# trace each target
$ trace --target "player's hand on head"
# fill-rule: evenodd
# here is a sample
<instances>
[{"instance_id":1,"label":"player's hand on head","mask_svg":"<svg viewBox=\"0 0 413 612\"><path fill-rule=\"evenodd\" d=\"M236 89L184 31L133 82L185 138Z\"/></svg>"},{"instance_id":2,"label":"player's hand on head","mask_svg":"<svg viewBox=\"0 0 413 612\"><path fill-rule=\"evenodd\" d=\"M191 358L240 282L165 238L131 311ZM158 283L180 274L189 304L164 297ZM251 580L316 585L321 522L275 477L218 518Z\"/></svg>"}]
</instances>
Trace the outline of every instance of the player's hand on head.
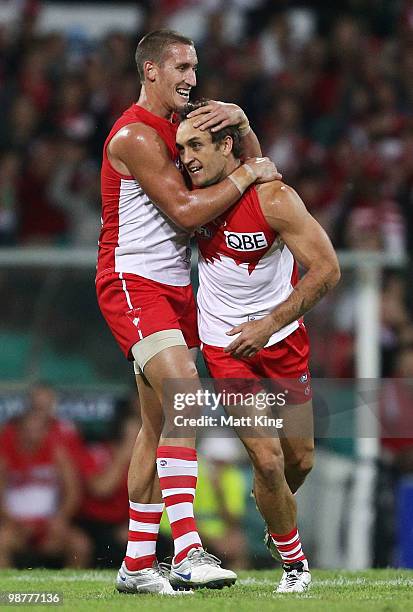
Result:
<instances>
[{"instance_id":1,"label":"player's hand on head","mask_svg":"<svg viewBox=\"0 0 413 612\"><path fill-rule=\"evenodd\" d=\"M269 339L274 332L274 324L270 318L264 317L263 319L247 322L235 327L225 334L231 336L239 334L235 340L228 346L223 351L230 354L234 357L239 358L253 357L256 353L266 345Z\"/></svg>"},{"instance_id":2,"label":"player's hand on head","mask_svg":"<svg viewBox=\"0 0 413 612\"><path fill-rule=\"evenodd\" d=\"M245 130L249 124L247 116L241 108L235 104L211 100L208 104L193 111L187 116L190 118L197 118L193 126L202 130L209 129L214 132L229 126L239 126Z\"/></svg>"},{"instance_id":3,"label":"player's hand on head","mask_svg":"<svg viewBox=\"0 0 413 612\"><path fill-rule=\"evenodd\" d=\"M277 169L273 161L266 157L255 157L253 158L247 158L244 162L248 167L252 169L256 177L255 183L263 183L282 179L282 175Z\"/></svg>"}]
</instances>

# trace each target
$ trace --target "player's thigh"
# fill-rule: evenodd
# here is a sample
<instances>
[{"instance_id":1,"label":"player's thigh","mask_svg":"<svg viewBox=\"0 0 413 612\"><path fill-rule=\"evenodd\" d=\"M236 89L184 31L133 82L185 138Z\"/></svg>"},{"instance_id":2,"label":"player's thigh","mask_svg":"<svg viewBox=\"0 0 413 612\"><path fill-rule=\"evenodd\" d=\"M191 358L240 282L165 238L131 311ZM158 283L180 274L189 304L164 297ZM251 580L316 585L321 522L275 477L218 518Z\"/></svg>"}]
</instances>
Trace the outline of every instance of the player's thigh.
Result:
<instances>
[{"instance_id":1,"label":"player's thigh","mask_svg":"<svg viewBox=\"0 0 413 612\"><path fill-rule=\"evenodd\" d=\"M153 356L146 364L144 370L144 375L159 398L163 397L165 393L168 393L168 384L171 388L182 389L186 392L193 392L200 389L200 381L193 358L187 346L181 345L167 347Z\"/></svg>"},{"instance_id":2,"label":"player's thigh","mask_svg":"<svg viewBox=\"0 0 413 612\"><path fill-rule=\"evenodd\" d=\"M296 405L286 405L277 409L277 417L282 419L283 426L279 433L280 437L280 441L284 456L286 465L294 465L301 462L305 457L313 456L314 448L314 430L312 400L310 400L302 404Z\"/></svg>"},{"instance_id":3,"label":"player's thigh","mask_svg":"<svg viewBox=\"0 0 413 612\"><path fill-rule=\"evenodd\" d=\"M191 285L185 287L165 285L133 274L123 274L122 279L115 274L106 274L96 282L98 300L101 311L125 356L130 360L134 359L142 371L148 359L152 357L155 344L166 346L173 341L191 347L199 346L196 319L196 308ZM135 355L135 347L138 347Z\"/></svg>"},{"instance_id":4,"label":"player's thigh","mask_svg":"<svg viewBox=\"0 0 413 612\"><path fill-rule=\"evenodd\" d=\"M170 445L193 446L195 437L195 419L202 414L203 406L203 391L193 358L188 348L182 346L172 346L163 350L155 355L149 360L144 369L144 375L155 392L162 407L162 411L164 416L163 439L161 443ZM178 414L180 418L189 420L175 421Z\"/></svg>"}]
</instances>

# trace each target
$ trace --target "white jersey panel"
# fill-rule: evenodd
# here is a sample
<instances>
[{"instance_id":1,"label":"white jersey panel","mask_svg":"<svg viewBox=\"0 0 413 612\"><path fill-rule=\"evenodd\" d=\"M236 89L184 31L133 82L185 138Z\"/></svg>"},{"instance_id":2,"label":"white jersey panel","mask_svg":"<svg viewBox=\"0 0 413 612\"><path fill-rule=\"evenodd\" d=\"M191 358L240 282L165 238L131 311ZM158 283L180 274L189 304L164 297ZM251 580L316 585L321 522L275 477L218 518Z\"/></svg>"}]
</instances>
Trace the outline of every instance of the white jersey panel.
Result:
<instances>
[{"instance_id":1,"label":"white jersey panel","mask_svg":"<svg viewBox=\"0 0 413 612\"><path fill-rule=\"evenodd\" d=\"M133 273L161 283L176 286L187 286L190 282L190 259L189 234L177 226L160 210L151 201L135 179L121 179L119 198L119 230L118 245L115 249L115 272Z\"/></svg>"},{"instance_id":2,"label":"white jersey panel","mask_svg":"<svg viewBox=\"0 0 413 612\"><path fill-rule=\"evenodd\" d=\"M294 265L293 255L285 245L281 250L276 241L272 247L258 262L250 275L248 269L248 263L237 264L235 260L221 254L211 262L206 262L201 254L199 261L199 278L200 284L197 297L198 305L198 321L200 338L203 343L220 347L228 346L237 336L227 336L226 332L239 324L264 317L279 304L287 299L293 289L291 282ZM282 340L298 328L298 321L294 321L271 336L266 346L270 346Z\"/></svg>"}]
</instances>

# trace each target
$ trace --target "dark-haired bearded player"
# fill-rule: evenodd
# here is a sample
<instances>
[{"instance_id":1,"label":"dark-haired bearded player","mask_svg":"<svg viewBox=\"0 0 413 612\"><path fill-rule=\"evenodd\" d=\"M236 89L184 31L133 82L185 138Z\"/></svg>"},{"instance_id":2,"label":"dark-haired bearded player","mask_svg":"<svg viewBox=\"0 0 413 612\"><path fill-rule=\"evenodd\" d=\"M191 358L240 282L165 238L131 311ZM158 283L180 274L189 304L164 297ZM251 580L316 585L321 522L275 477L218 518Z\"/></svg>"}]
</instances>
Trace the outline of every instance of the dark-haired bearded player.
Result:
<instances>
[{"instance_id":1,"label":"dark-haired bearded player","mask_svg":"<svg viewBox=\"0 0 413 612\"><path fill-rule=\"evenodd\" d=\"M282 412L284 423L283 436L269 437L257 429L236 429L254 465L254 493L258 507L267 524L270 548L282 560L284 571L277 593L304 592L311 581L308 563L302 548L297 526L296 502L293 494L303 482L312 465L313 457L313 435L310 378L308 367L309 344L301 317L313 306L338 282L340 275L338 262L329 238L315 219L309 214L300 198L292 188L277 180L263 185L251 185L234 206L198 231L199 261L198 322L203 354L211 375L217 379L240 379L254 382L252 388L260 388L260 379L276 379L289 391L288 404ZM194 186L203 187L222 181L240 165L240 138L236 128L228 127L214 133L196 129L197 115L203 113L202 105L192 106L192 114L181 122L177 132L177 149ZM307 269L306 274L299 281L295 259ZM226 411L240 415L239 407L226 406ZM230 342L229 335L237 338Z\"/></svg>"},{"instance_id":2,"label":"dark-haired bearded player","mask_svg":"<svg viewBox=\"0 0 413 612\"><path fill-rule=\"evenodd\" d=\"M164 382L171 379L187 380L186 393L196 392L200 384L190 349L199 345L196 324L196 310L190 280L189 236L194 228L211 220L229 208L254 181L272 180L278 176L274 165L266 158L252 158L229 174L225 181L204 191L189 191L177 166L179 160L175 146L176 123L174 113L183 108L196 81L197 56L192 41L174 32L162 30L147 34L137 45L136 60L142 86L138 102L125 111L112 128L104 147L101 179L103 208L96 283L99 306L111 330L127 359L134 361L142 414L142 427L137 439L129 469L130 525L126 556L116 580L119 591L173 594L173 589L156 564L155 548L164 499L174 541L175 587L217 587L234 584L236 577L234 572L221 568L218 561L203 550L193 514L193 505L197 476L197 462L194 438L168 438L158 447L164 415L173 413L172 397L163 395ZM244 135L243 140L249 155L261 155L259 145L242 110L236 106L214 102L200 121L209 126L239 125Z\"/></svg>"}]
</instances>

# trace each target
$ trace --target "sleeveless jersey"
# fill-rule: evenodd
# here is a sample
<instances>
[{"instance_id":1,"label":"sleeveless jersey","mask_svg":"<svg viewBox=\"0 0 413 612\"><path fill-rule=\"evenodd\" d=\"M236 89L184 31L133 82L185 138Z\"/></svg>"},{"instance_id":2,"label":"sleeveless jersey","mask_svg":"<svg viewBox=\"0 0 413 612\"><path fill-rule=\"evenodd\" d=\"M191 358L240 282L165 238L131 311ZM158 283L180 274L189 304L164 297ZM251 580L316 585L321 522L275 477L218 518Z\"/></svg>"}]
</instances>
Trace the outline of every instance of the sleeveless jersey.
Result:
<instances>
[{"instance_id":1,"label":"sleeveless jersey","mask_svg":"<svg viewBox=\"0 0 413 612\"><path fill-rule=\"evenodd\" d=\"M102 226L99 241L97 277L106 272L132 273L164 284L183 286L190 284L190 254L188 233L177 226L152 202L133 176L119 173L111 165L107 156L107 146L115 134L126 125L134 123L143 123L156 130L167 146L172 161L178 163L178 155L175 144L177 125L148 111L136 104L132 104L115 123L104 144L101 177L102 209ZM162 177L154 176L153 181L162 180Z\"/></svg>"},{"instance_id":2,"label":"sleeveless jersey","mask_svg":"<svg viewBox=\"0 0 413 612\"><path fill-rule=\"evenodd\" d=\"M260 206L255 186L251 186L244 194L237 203L217 219L198 230L199 263L198 318L200 340L206 344L221 347L229 345L235 338L225 334L232 328L242 323L262 318L289 296L298 279L298 270L292 254L275 231L267 223ZM266 346L270 346L282 340L298 328L298 321L294 321L272 335Z\"/></svg>"}]
</instances>

